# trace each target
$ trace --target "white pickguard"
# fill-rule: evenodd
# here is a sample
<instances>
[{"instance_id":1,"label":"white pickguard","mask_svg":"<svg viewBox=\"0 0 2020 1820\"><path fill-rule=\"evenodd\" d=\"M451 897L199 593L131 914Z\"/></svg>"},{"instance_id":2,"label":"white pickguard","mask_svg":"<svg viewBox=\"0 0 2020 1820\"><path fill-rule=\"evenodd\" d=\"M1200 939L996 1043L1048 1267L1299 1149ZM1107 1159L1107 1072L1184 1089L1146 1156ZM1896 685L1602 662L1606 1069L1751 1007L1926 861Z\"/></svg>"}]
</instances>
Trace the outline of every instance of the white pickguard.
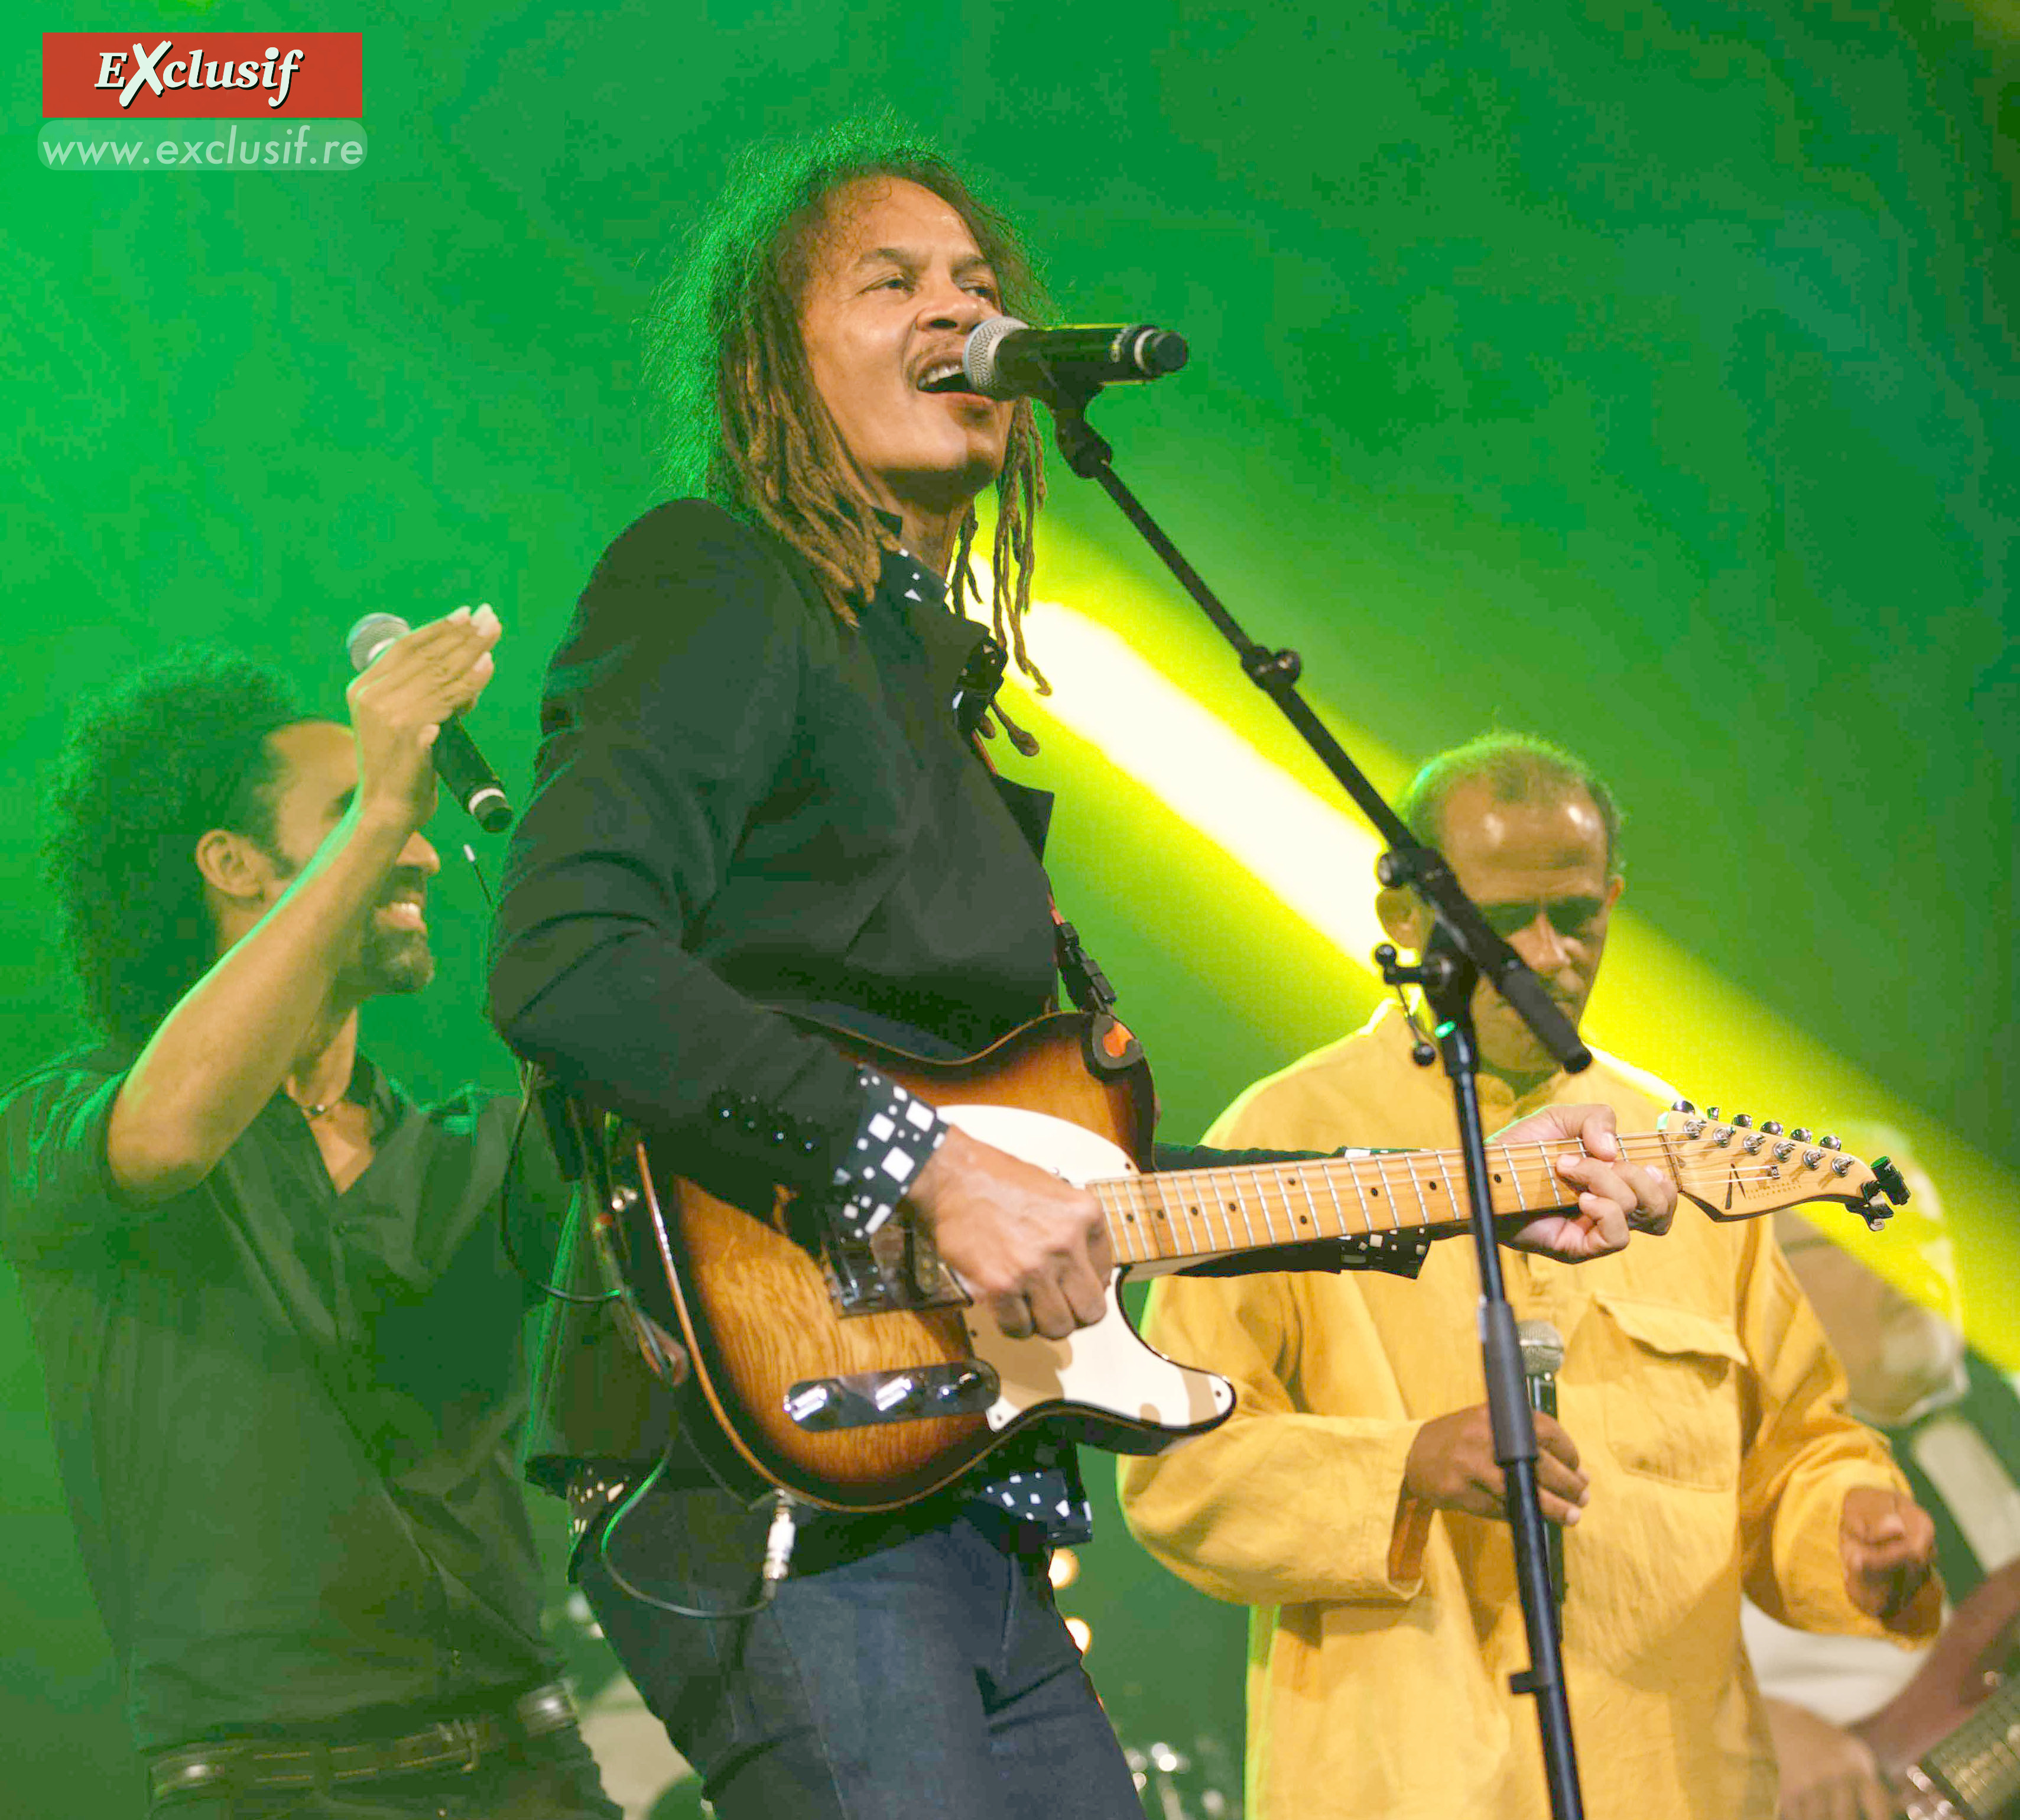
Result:
<instances>
[{"instance_id":1,"label":"white pickguard","mask_svg":"<svg viewBox=\"0 0 2020 1820\"><path fill-rule=\"evenodd\" d=\"M1008 1339L983 1306L971 1306L964 1313L973 1352L998 1374L1001 1394L986 1414L991 1428L1000 1429L1025 1412L1046 1405L1066 1404L1099 1415L1186 1433L1215 1424L1233 1408L1235 1393L1225 1379L1170 1361L1153 1351L1134 1331L1120 1305L1117 1289L1124 1272L1117 1269L1106 1290L1107 1310L1102 1320L1062 1340ZM1080 1126L1045 1113L1015 1107L969 1104L941 1105L941 1117L969 1134L1077 1184L1134 1172L1134 1163L1117 1146Z\"/></svg>"}]
</instances>

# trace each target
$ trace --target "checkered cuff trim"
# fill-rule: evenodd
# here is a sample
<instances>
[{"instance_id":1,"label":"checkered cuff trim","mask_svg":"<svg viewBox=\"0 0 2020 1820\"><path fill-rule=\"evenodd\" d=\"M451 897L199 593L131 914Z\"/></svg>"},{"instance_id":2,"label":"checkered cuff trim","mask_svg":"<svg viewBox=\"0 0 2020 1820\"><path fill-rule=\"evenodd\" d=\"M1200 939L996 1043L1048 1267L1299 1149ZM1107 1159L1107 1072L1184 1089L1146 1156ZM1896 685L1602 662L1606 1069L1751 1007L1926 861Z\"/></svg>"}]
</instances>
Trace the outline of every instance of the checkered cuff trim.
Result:
<instances>
[{"instance_id":1,"label":"checkered cuff trim","mask_svg":"<svg viewBox=\"0 0 2020 1820\"><path fill-rule=\"evenodd\" d=\"M924 1164L943 1140L948 1128L935 1109L877 1071L864 1067L858 1071L856 1084L864 1096L865 1109L846 1161L836 1169L832 1183L839 1193L837 1215L856 1237L870 1236L888 1219Z\"/></svg>"}]
</instances>

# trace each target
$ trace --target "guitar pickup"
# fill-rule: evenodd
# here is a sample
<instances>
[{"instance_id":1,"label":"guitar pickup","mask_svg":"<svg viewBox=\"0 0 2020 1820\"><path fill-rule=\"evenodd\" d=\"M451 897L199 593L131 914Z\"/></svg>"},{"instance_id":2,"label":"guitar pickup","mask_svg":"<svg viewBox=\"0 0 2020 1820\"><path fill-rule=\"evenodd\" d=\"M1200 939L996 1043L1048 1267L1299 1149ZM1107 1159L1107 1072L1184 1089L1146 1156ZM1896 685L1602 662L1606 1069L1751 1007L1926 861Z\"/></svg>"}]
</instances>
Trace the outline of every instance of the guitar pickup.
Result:
<instances>
[{"instance_id":1,"label":"guitar pickup","mask_svg":"<svg viewBox=\"0 0 2020 1820\"><path fill-rule=\"evenodd\" d=\"M787 1415L801 1429L817 1433L929 1418L984 1413L997 1400L1001 1383L995 1371L984 1362L972 1360L881 1371L862 1372L803 1381L791 1386L783 1400Z\"/></svg>"}]
</instances>

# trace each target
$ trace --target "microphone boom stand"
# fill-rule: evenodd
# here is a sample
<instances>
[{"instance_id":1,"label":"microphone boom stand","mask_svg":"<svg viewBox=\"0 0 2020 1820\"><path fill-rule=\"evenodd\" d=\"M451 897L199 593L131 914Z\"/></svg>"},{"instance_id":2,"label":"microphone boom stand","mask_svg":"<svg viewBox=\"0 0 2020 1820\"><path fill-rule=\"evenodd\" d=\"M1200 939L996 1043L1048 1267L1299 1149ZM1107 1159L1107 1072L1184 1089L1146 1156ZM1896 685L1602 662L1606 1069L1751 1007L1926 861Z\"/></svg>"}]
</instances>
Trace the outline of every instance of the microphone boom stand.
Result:
<instances>
[{"instance_id":1,"label":"microphone boom stand","mask_svg":"<svg viewBox=\"0 0 2020 1820\"><path fill-rule=\"evenodd\" d=\"M1419 983L1440 1022L1437 1032L1459 1119L1473 1239L1480 1273L1483 1365L1496 1459L1502 1465L1531 1666L1510 1678L1512 1691L1535 1698L1553 1820L1582 1820L1584 1812L1562 1666L1560 1637L1536 1485L1537 1445L1514 1319L1502 1275L1477 1093L1477 1049L1470 1004L1478 980L1489 978L1569 1073L1589 1066L1591 1055L1535 978L1464 895L1441 853L1419 844L1295 689L1302 665L1295 650L1269 650L1252 641L1113 469L1113 449L1085 420L1084 409L1101 387L1054 373L1052 385L1040 395L1053 414L1059 448L1074 473L1099 484L1235 650L1244 671L1277 705L1389 845L1377 870L1384 885L1413 887L1433 911L1437 926L1416 967L1400 966L1393 947L1376 951L1389 984Z\"/></svg>"}]
</instances>

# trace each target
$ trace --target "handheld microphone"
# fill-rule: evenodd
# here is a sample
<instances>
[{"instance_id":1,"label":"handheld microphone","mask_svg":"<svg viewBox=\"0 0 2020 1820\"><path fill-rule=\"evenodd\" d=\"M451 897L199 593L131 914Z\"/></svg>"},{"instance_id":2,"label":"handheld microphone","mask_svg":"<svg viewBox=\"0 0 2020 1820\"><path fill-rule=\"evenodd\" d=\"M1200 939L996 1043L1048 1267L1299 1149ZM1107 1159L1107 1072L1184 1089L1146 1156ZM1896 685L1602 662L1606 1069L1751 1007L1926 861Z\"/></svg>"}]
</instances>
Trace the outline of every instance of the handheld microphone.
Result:
<instances>
[{"instance_id":1,"label":"handheld microphone","mask_svg":"<svg viewBox=\"0 0 2020 1820\"><path fill-rule=\"evenodd\" d=\"M1037 329L1012 316L988 318L971 332L965 345L962 361L966 387L943 386L934 389L971 389L991 398L1048 398L1063 384L1088 386L1147 382L1183 368L1190 355L1182 336L1149 324L1076 325Z\"/></svg>"},{"instance_id":2,"label":"handheld microphone","mask_svg":"<svg viewBox=\"0 0 2020 1820\"><path fill-rule=\"evenodd\" d=\"M1557 1412L1556 1375L1564 1363L1564 1345L1559 1331L1546 1320L1519 1322L1517 1331L1530 1406L1533 1411L1555 1418ZM1550 1575L1555 1598L1560 1609L1564 1598L1564 1531L1560 1524L1546 1521L1545 1526Z\"/></svg>"},{"instance_id":3,"label":"handheld microphone","mask_svg":"<svg viewBox=\"0 0 2020 1820\"><path fill-rule=\"evenodd\" d=\"M510 825L514 813L494 771L482 756L457 714L443 721L431 752L438 779L485 832L499 833ZM362 672L387 646L412 630L405 620L391 613L376 612L361 618L346 635L347 652L355 671Z\"/></svg>"}]
</instances>

